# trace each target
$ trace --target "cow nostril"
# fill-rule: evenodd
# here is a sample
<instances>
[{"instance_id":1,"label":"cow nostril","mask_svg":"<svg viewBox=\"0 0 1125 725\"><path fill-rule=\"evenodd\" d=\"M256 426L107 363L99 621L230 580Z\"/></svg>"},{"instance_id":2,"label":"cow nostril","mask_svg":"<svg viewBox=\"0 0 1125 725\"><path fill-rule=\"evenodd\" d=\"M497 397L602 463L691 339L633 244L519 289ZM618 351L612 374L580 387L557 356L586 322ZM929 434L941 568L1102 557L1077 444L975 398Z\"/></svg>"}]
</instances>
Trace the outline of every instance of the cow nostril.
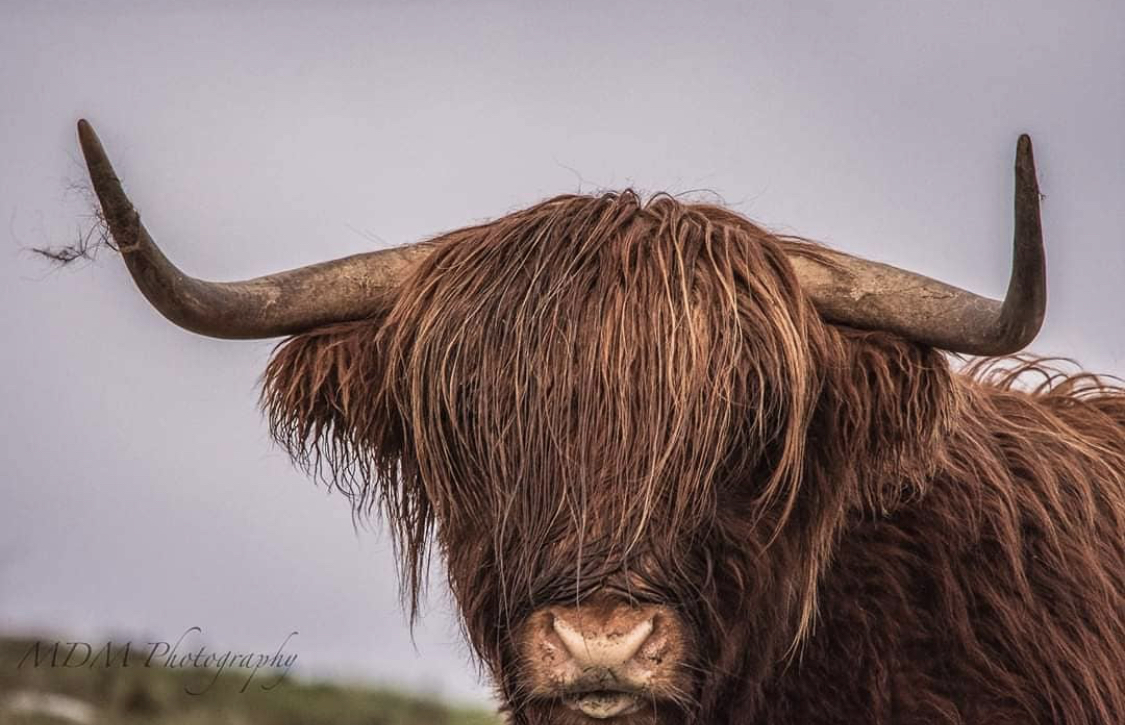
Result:
<instances>
[{"instance_id":1,"label":"cow nostril","mask_svg":"<svg viewBox=\"0 0 1125 725\"><path fill-rule=\"evenodd\" d=\"M553 628L567 651L580 667L616 667L632 659L637 652L653 632L653 617L647 617L624 631L585 631L560 616L555 616L552 624Z\"/></svg>"}]
</instances>

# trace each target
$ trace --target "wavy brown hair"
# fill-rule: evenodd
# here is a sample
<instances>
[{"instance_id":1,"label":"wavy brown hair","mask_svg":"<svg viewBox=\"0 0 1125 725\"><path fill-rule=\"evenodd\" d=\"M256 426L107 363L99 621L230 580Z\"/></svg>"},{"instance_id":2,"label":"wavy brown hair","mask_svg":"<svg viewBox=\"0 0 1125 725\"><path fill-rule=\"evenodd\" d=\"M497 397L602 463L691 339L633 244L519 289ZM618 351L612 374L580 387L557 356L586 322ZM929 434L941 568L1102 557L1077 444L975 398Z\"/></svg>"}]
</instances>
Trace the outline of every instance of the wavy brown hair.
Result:
<instances>
[{"instance_id":1,"label":"wavy brown hair","mask_svg":"<svg viewBox=\"0 0 1125 725\"><path fill-rule=\"evenodd\" d=\"M474 649L493 674L516 723L548 722L524 695L511 632L531 611L552 602L577 600L598 589L677 607L693 631L692 692L676 693L677 720L704 722L1125 722L1125 394L1095 376L1054 374L1038 361L986 363L955 373L942 353L889 335L825 324L801 289L787 260L791 254L823 257L814 244L771 234L729 210L658 195L646 202L630 191L596 196L562 196L489 223L439 236L433 253L386 298L378 315L296 336L277 348L265 375L263 399L273 434L295 460L346 493L361 514L379 505L395 537L408 607L416 614L432 549L437 546ZM1015 385L1032 372L1046 376L1035 389Z\"/></svg>"}]
</instances>

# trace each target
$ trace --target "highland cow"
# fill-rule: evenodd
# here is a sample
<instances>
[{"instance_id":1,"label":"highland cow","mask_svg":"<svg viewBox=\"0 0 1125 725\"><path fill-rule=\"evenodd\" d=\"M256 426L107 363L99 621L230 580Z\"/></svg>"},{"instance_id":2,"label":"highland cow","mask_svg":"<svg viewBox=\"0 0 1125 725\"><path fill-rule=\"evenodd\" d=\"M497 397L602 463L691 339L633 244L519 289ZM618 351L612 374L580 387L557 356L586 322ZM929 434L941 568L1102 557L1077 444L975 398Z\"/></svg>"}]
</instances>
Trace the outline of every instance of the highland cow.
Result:
<instances>
[{"instance_id":1,"label":"highland cow","mask_svg":"<svg viewBox=\"0 0 1125 725\"><path fill-rule=\"evenodd\" d=\"M210 283L185 276L160 253L123 192L90 125L80 121L80 140L110 230L141 291L169 320L202 334L231 338L290 336L275 352L264 377L263 402L274 436L295 461L348 495L360 514L380 510L395 537L408 608L416 614L431 554L443 560L473 650L492 675L510 721L520 724L843 723L1125 723L1125 390L1091 374L1055 372L1043 359L1006 357L1027 346L1041 325L1046 295L1038 194L1029 139L1020 138L1016 163L1015 257L1007 297L995 302L925 277L768 232L730 210L659 195L644 201L632 192L557 197L497 220L403 248L365 254L244 282ZM988 356L962 368L946 352Z\"/></svg>"}]
</instances>

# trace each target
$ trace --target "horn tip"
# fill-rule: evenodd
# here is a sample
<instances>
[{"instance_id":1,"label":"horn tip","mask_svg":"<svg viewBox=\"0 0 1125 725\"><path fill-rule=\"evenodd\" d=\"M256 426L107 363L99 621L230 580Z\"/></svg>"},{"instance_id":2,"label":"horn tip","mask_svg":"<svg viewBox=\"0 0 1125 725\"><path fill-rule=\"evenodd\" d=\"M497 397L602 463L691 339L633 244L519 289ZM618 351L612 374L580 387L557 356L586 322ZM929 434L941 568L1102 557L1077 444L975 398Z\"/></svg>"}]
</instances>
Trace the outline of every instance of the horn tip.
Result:
<instances>
[{"instance_id":1,"label":"horn tip","mask_svg":"<svg viewBox=\"0 0 1125 725\"><path fill-rule=\"evenodd\" d=\"M77 131L81 141L85 141L91 138L96 138L96 134L91 123L86 118L80 118L77 123Z\"/></svg>"},{"instance_id":2,"label":"horn tip","mask_svg":"<svg viewBox=\"0 0 1125 725\"><path fill-rule=\"evenodd\" d=\"M1038 187L1032 143L1029 135L1024 133L1018 137L1015 165L1018 183L1023 187L1038 192Z\"/></svg>"},{"instance_id":3,"label":"horn tip","mask_svg":"<svg viewBox=\"0 0 1125 725\"><path fill-rule=\"evenodd\" d=\"M1019 136L1017 143L1017 151L1016 155L1018 164L1022 166L1034 166L1033 148L1030 134L1024 133Z\"/></svg>"},{"instance_id":4,"label":"horn tip","mask_svg":"<svg viewBox=\"0 0 1125 725\"><path fill-rule=\"evenodd\" d=\"M80 146L87 161L88 165L101 162L105 159L105 153L98 136L94 130L92 125L85 119L80 119L77 123L77 129Z\"/></svg>"}]
</instances>

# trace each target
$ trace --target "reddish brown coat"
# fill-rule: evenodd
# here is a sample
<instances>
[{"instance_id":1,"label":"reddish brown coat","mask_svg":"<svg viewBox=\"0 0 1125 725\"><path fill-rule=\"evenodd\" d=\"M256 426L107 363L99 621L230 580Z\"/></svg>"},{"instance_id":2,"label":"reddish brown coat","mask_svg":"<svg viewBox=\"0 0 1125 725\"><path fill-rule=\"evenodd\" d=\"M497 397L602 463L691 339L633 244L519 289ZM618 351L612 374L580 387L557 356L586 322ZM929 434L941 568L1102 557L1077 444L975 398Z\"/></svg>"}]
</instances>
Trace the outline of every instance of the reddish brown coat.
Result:
<instances>
[{"instance_id":1,"label":"reddish brown coat","mask_svg":"<svg viewBox=\"0 0 1125 725\"><path fill-rule=\"evenodd\" d=\"M661 723L1125 723L1125 393L1093 376L1055 374L1042 361L1001 360L963 371L938 351L886 334L825 324L793 276L789 254L818 255L816 246L770 234L728 210L659 196L645 204L629 193L561 197L481 226L449 233L370 320L336 325L293 338L278 349L267 371L263 399L276 437L295 457L349 494L361 513L380 503L398 544L408 599L416 606L433 545L444 560L473 648L488 667L515 723L573 722L552 700L529 693L519 637L531 613L545 605L576 602L597 591L674 608L689 625L681 681L650 693Z\"/></svg>"}]
</instances>

